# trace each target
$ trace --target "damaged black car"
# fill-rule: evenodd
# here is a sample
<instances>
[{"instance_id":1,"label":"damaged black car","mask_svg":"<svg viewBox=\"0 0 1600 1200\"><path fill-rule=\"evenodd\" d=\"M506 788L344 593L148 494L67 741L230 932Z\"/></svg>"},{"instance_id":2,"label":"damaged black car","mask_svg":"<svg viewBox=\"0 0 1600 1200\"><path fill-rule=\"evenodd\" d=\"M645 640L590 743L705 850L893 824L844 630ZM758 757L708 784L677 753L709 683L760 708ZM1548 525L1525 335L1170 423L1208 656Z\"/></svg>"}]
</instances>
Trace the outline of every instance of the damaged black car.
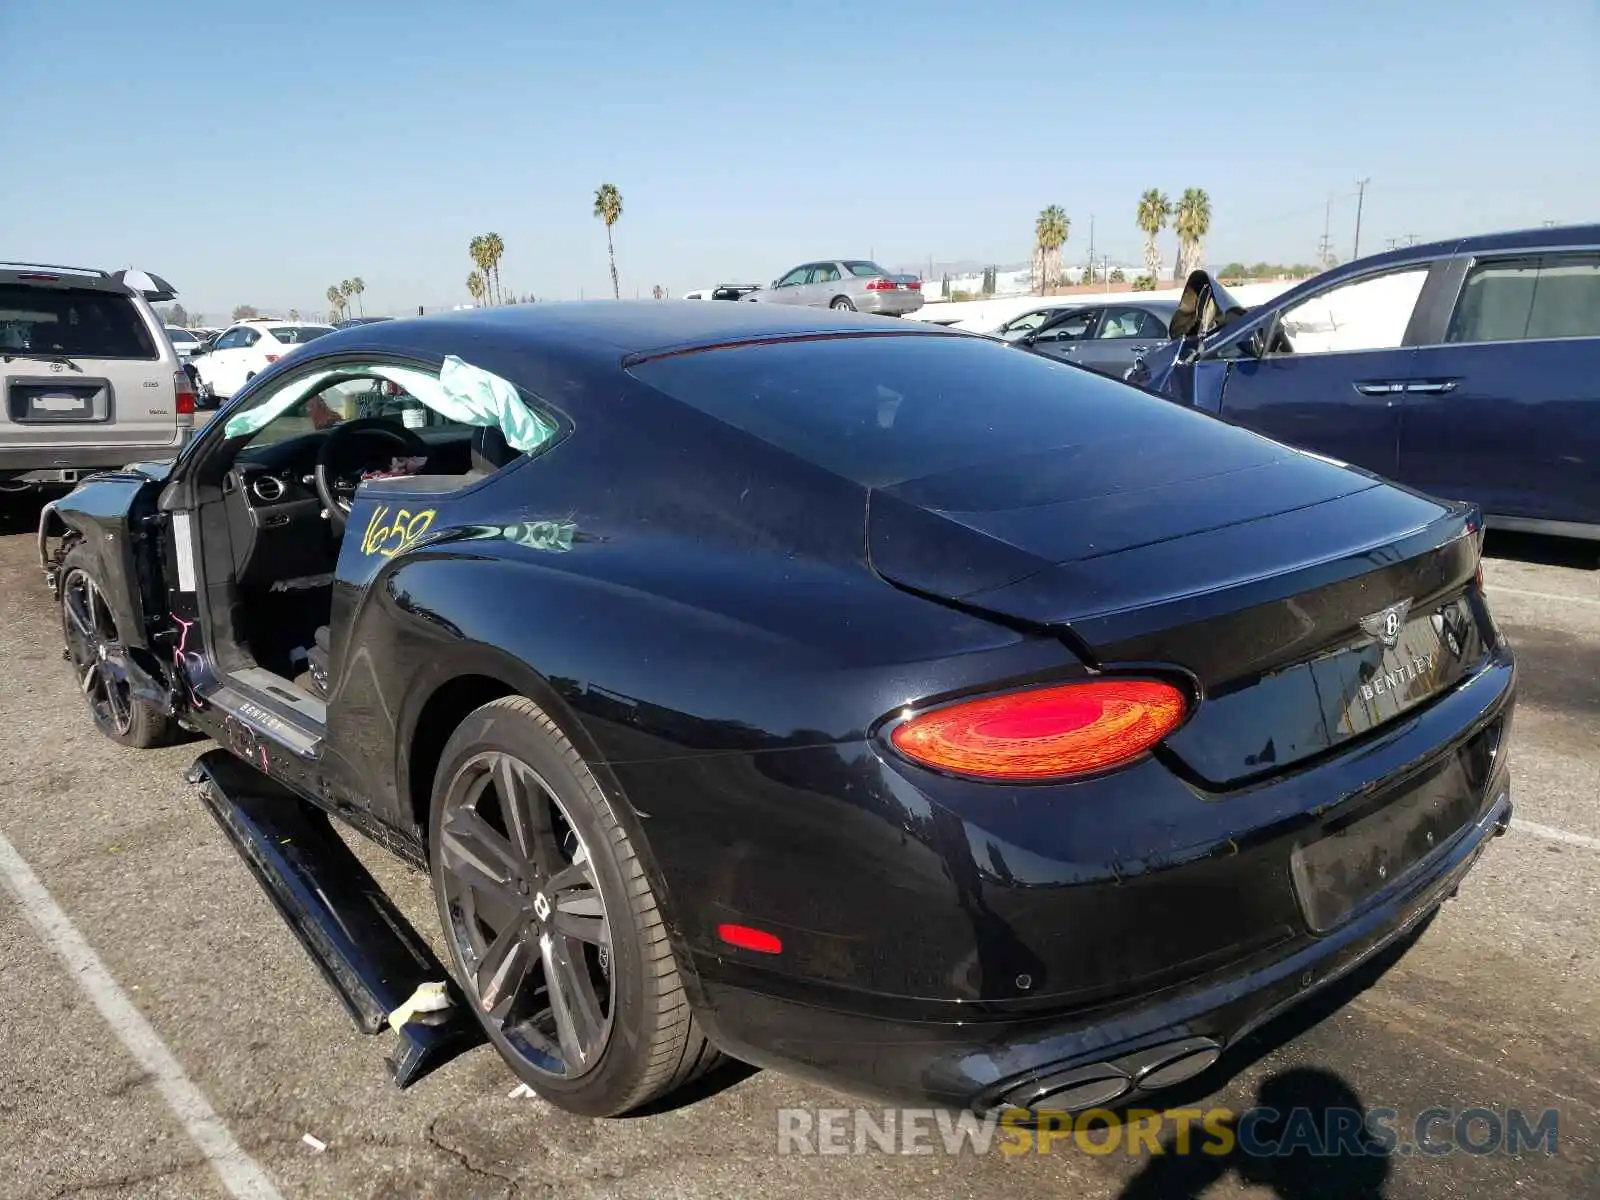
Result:
<instances>
[{"instance_id":1,"label":"damaged black car","mask_svg":"<svg viewBox=\"0 0 1600 1200\"><path fill-rule=\"evenodd\" d=\"M1091 373L938 327L773 306L667 303L524 306L352 327L326 336L254 378L176 460L96 476L42 514L40 559L61 606L65 651L98 728L126 746L154 746L187 727L219 743L195 764L202 797L364 1030L400 1031L399 1080L482 1038L542 1097L580 1114L622 1114L676 1089L727 1055L873 1094L976 1109L1071 1108L1131 1099L1194 1077L1248 1032L1418 926L1452 893L1512 809L1506 752L1516 669L1484 602L1477 510L1424 497ZM449 963L439 964L329 827L331 815L430 875Z\"/></svg>"}]
</instances>

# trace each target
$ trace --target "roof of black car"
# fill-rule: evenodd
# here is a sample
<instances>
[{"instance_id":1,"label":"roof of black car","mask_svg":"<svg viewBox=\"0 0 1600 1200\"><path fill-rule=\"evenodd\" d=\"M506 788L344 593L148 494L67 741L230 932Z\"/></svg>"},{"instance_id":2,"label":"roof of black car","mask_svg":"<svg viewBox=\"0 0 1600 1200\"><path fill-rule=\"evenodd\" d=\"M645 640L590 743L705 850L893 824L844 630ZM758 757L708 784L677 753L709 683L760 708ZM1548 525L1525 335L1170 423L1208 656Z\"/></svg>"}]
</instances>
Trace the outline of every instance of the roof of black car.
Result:
<instances>
[{"instance_id":1,"label":"roof of black car","mask_svg":"<svg viewBox=\"0 0 1600 1200\"><path fill-rule=\"evenodd\" d=\"M668 350L811 335L890 333L959 336L932 324L814 308L747 302L643 300L545 303L482 308L363 326L329 336L358 336L374 345L457 338L469 329L477 334L604 348L623 358Z\"/></svg>"}]
</instances>

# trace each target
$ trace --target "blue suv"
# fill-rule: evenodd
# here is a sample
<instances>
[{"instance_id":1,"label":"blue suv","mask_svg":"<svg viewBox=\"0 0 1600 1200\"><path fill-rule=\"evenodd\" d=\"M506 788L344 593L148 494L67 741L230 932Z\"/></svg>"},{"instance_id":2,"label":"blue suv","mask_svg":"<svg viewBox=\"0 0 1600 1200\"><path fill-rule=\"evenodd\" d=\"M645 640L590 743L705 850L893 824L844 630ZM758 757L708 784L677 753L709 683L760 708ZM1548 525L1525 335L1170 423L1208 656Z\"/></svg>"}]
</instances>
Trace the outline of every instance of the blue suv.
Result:
<instances>
[{"instance_id":1,"label":"blue suv","mask_svg":"<svg viewBox=\"0 0 1600 1200\"><path fill-rule=\"evenodd\" d=\"M1495 527L1600 540L1600 225L1543 228L1414 246L1355 261L1312 278L1264 305L1246 311L1204 270L1191 274L1169 329L1175 340L1153 350L1128 372L1128 381L1284 442L1357 465L1423 492L1477 502Z\"/></svg>"}]
</instances>

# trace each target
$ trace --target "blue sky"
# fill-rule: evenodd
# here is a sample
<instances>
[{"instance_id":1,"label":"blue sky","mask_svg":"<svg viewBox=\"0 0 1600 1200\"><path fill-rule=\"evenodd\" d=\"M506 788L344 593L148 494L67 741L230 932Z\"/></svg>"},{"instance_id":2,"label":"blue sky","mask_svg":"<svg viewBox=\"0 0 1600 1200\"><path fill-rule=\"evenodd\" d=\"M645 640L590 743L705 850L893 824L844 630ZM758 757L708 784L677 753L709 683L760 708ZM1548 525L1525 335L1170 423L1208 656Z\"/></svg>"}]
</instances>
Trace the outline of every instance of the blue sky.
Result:
<instances>
[{"instance_id":1,"label":"blue sky","mask_svg":"<svg viewBox=\"0 0 1600 1200\"><path fill-rule=\"evenodd\" d=\"M1535 7L1437 0L1309 6L1242 0L1224 18L1210 2L992 6L976 3L704 2L682 6L624 0L593 7L477 0L288 0L172 4L159 0L5 0L0 6L0 228L10 257L157 269L214 320L238 303L319 308L328 282L361 274L369 312L464 302L468 237L492 228L508 245L501 271L507 289L557 299L609 291L603 227L590 214L595 186L615 182L626 206L615 235L624 295L771 276L810 256L872 254L893 267L952 260L1024 261L1038 209L1059 202L1073 219L1064 262L1082 262L1094 213L1097 249L1137 262L1134 208L1143 187L1206 187L1215 213L1207 260L1311 260L1332 192L1335 250L1349 255L1356 179L1370 176L1361 242L1369 251L1402 234L1431 237L1538 223L1600 219L1600 5L1594 0L1543 0Z\"/></svg>"}]
</instances>

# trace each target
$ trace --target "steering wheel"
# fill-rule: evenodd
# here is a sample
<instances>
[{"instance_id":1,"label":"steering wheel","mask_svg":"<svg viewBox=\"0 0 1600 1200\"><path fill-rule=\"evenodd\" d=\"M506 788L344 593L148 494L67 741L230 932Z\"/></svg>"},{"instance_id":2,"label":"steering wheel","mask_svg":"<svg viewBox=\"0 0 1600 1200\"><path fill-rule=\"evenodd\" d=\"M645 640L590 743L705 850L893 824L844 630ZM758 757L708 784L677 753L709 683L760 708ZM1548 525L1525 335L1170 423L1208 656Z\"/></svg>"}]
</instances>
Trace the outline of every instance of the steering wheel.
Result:
<instances>
[{"instance_id":1,"label":"steering wheel","mask_svg":"<svg viewBox=\"0 0 1600 1200\"><path fill-rule=\"evenodd\" d=\"M335 534L342 535L351 509L354 487L342 488L335 485L340 472L349 469L352 458L363 465L372 463L377 453L386 453L388 457L428 457L428 444L408 428L395 426L389 418L369 417L345 421L333 427L321 446L315 463L314 484Z\"/></svg>"}]
</instances>

